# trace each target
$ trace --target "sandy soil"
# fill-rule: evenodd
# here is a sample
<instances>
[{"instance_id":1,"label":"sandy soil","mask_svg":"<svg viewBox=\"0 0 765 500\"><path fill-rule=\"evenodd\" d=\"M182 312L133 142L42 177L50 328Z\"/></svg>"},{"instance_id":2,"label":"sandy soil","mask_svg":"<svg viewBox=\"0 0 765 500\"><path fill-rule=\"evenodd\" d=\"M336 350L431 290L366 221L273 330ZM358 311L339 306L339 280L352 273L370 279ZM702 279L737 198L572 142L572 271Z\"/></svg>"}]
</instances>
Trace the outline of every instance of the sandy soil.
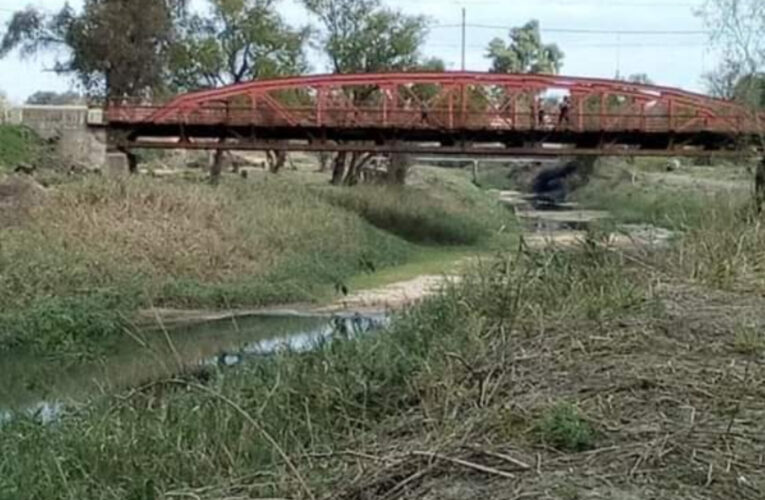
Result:
<instances>
[{"instance_id":1,"label":"sandy soil","mask_svg":"<svg viewBox=\"0 0 765 500\"><path fill-rule=\"evenodd\" d=\"M454 282L458 280L457 276L422 275L409 280L394 283L377 288L355 292L344 298L335 302L329 306L317 309L320 312L363 311L395 310L408 306L436 293L449 281Z\"/></svg>"}]
</instances>

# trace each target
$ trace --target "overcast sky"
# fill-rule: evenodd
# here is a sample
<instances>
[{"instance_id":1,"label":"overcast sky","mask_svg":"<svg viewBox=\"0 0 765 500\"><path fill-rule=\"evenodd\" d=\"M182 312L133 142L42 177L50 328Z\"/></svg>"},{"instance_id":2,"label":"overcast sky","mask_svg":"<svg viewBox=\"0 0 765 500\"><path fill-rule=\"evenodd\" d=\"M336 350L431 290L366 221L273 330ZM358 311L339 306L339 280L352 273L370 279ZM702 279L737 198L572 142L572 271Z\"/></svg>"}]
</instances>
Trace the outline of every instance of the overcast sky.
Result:
<instances>
[{"instance_id":1,"label":"overcast sky","mask_svg":"<svg viewBox=\"0 0 765 500\"><path fill-rule=\"evenodd\" d=\"M491 39L498 36L506 38L509 27L520 25L531 19L538 19L542 25L544 42L556 42L566 54L562 73L566 75L612 78L618 73L622 75L645 73L656 83L693 90L703 90L701 75L715 66L715 58L708 49L703 22L693 14L705 0L462 0L382 0L389 6L409 13L427 15L435 22L424 50L425 56L437 56L445 60L449 69L460 69L461 7L467 8L467 21L470 26L467 31L467 70L487 70L490 63L485 58L486 47ZM57 76L48 70L57 56L53 54L25 60L20 59L18 54L11 54L0 62L0 88L15 102L20 102L37 90L66 90L74 84L69 78ZM0 0L0 25L3 31L14 10L31 5L54 12L64 4L64 0ZM289 22L299 26L310 21L296 0L283 0L280 9ZM322 60L313 56L313 72L324 72L326 68ZM79 8L83 0L70 0L71 6ZM202 6L206 0L192 0L193 5ZM666 33L629 33L636 31L662 31Z\"/></svg>"}]
</instances>

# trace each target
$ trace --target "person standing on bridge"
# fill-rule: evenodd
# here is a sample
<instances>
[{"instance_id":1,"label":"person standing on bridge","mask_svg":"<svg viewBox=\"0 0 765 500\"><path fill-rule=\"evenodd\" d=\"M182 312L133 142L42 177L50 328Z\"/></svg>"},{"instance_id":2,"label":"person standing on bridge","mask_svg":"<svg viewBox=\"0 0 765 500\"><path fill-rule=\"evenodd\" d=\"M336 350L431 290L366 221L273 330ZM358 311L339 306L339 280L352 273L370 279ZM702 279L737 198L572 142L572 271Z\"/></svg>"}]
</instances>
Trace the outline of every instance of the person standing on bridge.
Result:
<instances>
[{"instance_id":1,"label":"person standing on bridge","mask_svg":"<svg viewBox=\"0 0 765 500\"><path fill-rule=\"evenodd\" d=\"M546 113L544 107L544 103L541 99L537 99L537 106L538 109L537 114L537 126L544 128L546 124Z\"/></svg>"},{"instance_id":2,"label":"person standing on bridge","mask_svg":"<svg viewBox=\"0 0 765 500\"><path fill-rule=\"evenodd\" d=\"M429 117L428 108L426 104L425 103L421 103L420 107L421 113L421 124L426 125L428 125L429 121Z\"/></svg>"},{"instance_id":3,"label":"person standing on bridge","mask_svg":"<svg viewBox=\"0 0 765 500\"><path fill-rule=\"evenodd\" d=\"M558 127L562 126L565 120L566 126L570 125L570 106L571 104L569 96L565 96L562 101L560 105Z\"/></svg>"}]
</instances>

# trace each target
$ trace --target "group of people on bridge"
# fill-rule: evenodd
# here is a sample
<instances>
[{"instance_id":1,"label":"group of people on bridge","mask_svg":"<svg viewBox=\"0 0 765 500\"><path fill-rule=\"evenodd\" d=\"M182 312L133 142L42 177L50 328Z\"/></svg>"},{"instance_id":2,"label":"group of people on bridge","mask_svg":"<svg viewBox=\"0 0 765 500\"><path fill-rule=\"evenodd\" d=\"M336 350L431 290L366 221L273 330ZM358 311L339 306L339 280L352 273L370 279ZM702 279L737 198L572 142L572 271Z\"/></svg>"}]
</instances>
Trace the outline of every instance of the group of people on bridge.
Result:
<instances>
[{"instance_id":1,"label":"group of people on bridge","mask_svg":"<svg viewBox=\"0 0 765 500\"><path fill-rule=\"evenodd\" d=\"M570 115L571 101L568 96L564 96L558 107L558 114L557 127L560 127L564 125L570 125ZM543 127L552 124L548 119L548 115L543 102L540 98L537 102L538 113L537 120L537 126Z\"/></svg>"},{"instance_id":2,"label":"group of people on bridge","mask_svg":"<svg viewBox=\"0 0 765 500\"><path fill-rule=\"evenodd\" d=\"M557 109L557 124L550 118L555 114L547 112L552 106L546 105L542 98L537 98L535 105L531 110L532 122L538 127L543 128L555 125L556 127L569 126L571 123L571 100L569 96L564 96L560 102L555 106ZM439 121L430 115L432 111L426 103L420 103L419 110L419 125L431 125ZM351 123L361 123L363 119L363 111L357 108L353 108L350 119ZM417 111L409 108L406 111Z\"/></svg>"}]
</instances>

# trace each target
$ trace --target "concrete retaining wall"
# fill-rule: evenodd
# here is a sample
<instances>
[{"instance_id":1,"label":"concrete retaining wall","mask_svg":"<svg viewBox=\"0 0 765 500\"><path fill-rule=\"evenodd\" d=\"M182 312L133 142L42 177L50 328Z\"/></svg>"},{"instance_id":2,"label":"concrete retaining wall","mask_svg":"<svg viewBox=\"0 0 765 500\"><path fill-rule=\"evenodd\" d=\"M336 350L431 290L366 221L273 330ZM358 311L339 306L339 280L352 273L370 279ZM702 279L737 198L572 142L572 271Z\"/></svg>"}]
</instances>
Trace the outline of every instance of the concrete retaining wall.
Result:
<instances>
[{"instance_id":1,"label":"concrete retaining wall","mask_svg":"<svg viewBox=\"0 0 765 500\"><path fill-rule=\"evenodd\" d=\"M43 140L55 142L60 155L67 160L84 166L88 168L101 169L106 165L107 142L106 131L101 126L103 122L103 111L99 109L91 109L86 106L66 106L26 105L5 110L3 120L7 124L24 125L35 131Z\"/></svg>"}]
</instances>

